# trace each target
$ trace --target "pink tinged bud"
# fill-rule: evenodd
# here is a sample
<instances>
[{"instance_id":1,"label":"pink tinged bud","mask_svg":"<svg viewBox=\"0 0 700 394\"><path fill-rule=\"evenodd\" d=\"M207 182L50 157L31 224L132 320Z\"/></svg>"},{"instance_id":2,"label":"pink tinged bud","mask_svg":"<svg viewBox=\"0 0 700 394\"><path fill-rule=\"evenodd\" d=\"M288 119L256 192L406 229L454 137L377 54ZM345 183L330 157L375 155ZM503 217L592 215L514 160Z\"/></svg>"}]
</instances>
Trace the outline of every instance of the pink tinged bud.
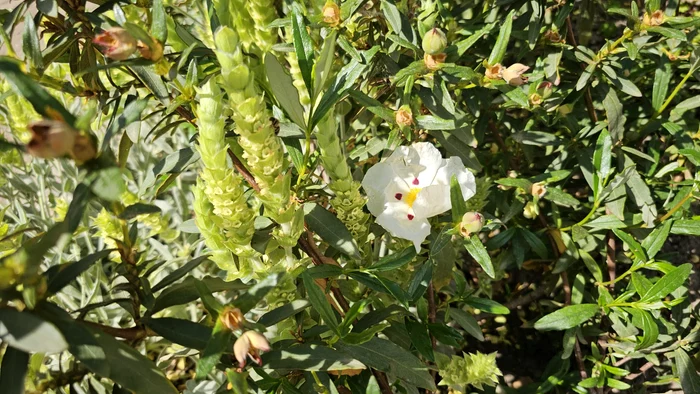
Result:
<instances>
[{"instance_id":1,"label":"pink tinged bud","mask_svg":"<svg viewBox=\"0 0 700 394\"><path fill-rule=\"evenodd\" d=\"M425 52L429 55L436 55L442 53L447 46L447 40L446 36L444 32L438 28L434 28L425 33L422 42L422 47Z\"/></svg>"},{"instance_id":2,"label":"pink tinged bud","mask_svg":"<svg viewBox=\"0 0 700 394\"><path fill-rule=\"evenodd\" d=\"M459 227L460 233L465 237L469 237L473 234L478 233L483 228L484 222L484 217L480 213L474 212L468 212L463 215L462 220Z\"/></svg>"},{"instance_id":3,"label":"pink tinged bud","mask_svg":"<svg viewBox=\"0 0 700 394\"><path fill-rule=\"evenodd\" d=\"M528 78L521 75L530 69L529 67L519 63L517 63L512 65L506 69L502 71L502 78L509 84L513 86L519 86L527 82Z\"/></svg>"},{"instance_id":4,"label":"pink tinged bud","mask_svg":"<svg viewBox=\"0 0 700 394\"><path fill-rule=\"evenodd\" d=\"M270 345L266 338L261 334L255 331L246 331L238 338L234 344L233 352L236 359L243 368L246 364L246 359L248 355L258 364L260 365L262 361L260 357L260 350L265 352L270 350Z\"/></svg>"},{"instance_id":5,"label":"pink tinged bud","mask_svg":"<svg viewBox=\"0 0 700 394\"><path fill-rule=\"evenodd\" d=\"M117 27L106 29L103 33L96 35L92 42L100 47L105 56L115 60L124 60L130 57L137 49L137 41L127 30Z\"/></svg>"},{"instance_id":6,"label":"pink tinged bud","mask_svg":"<svg viewBox=\"0 0 700 394\"><path fill-rule=\"evenodd\" d=\"M546 99L550 97L552 93L553 89L553 85L552 83L548 81L543 81L545 82L540 83L537 89L538 94L544 99Z\"/></svg>"},{"instance_id":7,"label":"pink tinged bud","mask_svg":"<svg viewBox=\"0 0 700 394\"><path fill-rule=\"evenodd\" d=\"M32 138L27 145L27 152L33 156L48 159L62 157L71 153L74 147L76 141L77 131L73 129L64 122L53 120L43 120L31 123L28 127L32 134Z\"/></svg>"}]
</instances>

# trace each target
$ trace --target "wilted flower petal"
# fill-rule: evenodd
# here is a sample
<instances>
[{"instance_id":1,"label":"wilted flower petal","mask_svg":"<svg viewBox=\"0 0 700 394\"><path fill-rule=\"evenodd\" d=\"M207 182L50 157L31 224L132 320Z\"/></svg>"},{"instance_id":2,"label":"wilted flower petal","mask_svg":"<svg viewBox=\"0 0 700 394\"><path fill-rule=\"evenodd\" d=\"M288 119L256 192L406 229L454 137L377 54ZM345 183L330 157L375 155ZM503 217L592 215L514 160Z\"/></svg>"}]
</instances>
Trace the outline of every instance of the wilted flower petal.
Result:
<instances>
[{"instance_id":1,"label":"wilted flower petal","mask_svg":"<svg viewBox=\"0 0 700 394\"><path fill-rule=\"evenodd\" d=\"M28 127L32 134L32 138L27 145L27 152L33 156L41 158L49 159L61 157L71 153L75 144L77 132L65 123L60 121L52 120L42 120L31 123Z\"/></svg>"},{"instance_id":2,"label":"wilted flower petal","mask_svg":"<svg viewBox=\"0 0 700 394\"><path fill-rule=\"evenodd\" d=\"M368 195L368 208L373 215L377 217L377 222L394 236L412 241L417 251L430 232L430 225L427 219L447 211L451 209L450 192L450 179L456 176L466 200L476 193L476 186L473 174L464 166L459 158L455 157L444 159L436 147L427 141L407 146L401 146L386 160L377 164L369 169L361 184Z\"/></svg>"},{"instance_id":3,"label":"wilted flower petal","mask_svg":"<svg viewBox=\"0 0 700 394\"><path fill-rule=\"evenodd\" d=\"M101 47L104 55L115 60L125 60L137 50L137 40L125 29L118 27L113 27L96 36L93 40L94 43Z\"/></svg>"},{"instance_id":4,"label":"wilted flower petal","mask_svg":"<svg viewBox=\"0 0 700 394\"><path fill-rule=\"evenodd\" d=\"M246 331L238 338L234 344L233 352L236 359L239 363L241 367L245 366L247 356L250 355L253 360L258 364L261 364L260 351L269 351L270 347L269 343L263 335L255 331Z\"/></svg>"},{"instance_id":5,"label":"wilted flower petal","mask_svg":"<svg viewBox=\"0 0 700 394\"><path fill-rule=\"evenodd\" d=\"M529 70L529 67L519 63L515 63L502 71L502 78L509 84L513 86L519 86L528 81L527 77L523 77L522 74Z\"/></svg>"}]
</instances>

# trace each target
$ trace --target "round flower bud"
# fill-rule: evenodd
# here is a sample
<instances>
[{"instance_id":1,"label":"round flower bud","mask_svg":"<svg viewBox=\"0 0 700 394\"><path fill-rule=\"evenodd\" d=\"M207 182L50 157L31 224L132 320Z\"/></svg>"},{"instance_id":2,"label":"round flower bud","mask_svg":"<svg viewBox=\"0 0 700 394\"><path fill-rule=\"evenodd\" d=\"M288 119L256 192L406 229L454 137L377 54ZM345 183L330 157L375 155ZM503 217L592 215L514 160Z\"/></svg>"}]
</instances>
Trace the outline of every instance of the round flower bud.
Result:
<instances>
[{"instance_id":1,"label":"round flower bud","mask_svg":"<svg viewBox=\"0 0 700 394\"><path fill-rule=\"evenodd\" d=\"M340 25L340 8L333 0L327 1L322 10L323 20L324 22L333 27Z\"/></svg>"},{"instance_id":2,"label":"round flower bud","mask_svg":"<svg viewBox=\"0 0 700 394\"><path fill-rule=\"evenodd\" d=\"M99 34L93 39L93 43L100 46L105 56L118 61L127 59L129 57L137 50L137 40L125 29L118 27L114 27L104 31L103 33Z\"/></svg>"},{"instance_id":3,"label":"round flower bud","mask_svg":"<svg viewBox=\"0 0 700 394\"><path fill-rule=\"evenodd\" d=\"M533 219L538 216L539 212L539 209L536 203L532 201L531 201L526 204L524 208L523 215L524 217L529 219Z\"/></svg>"},{"instance_id":4,"label":"round flower bud","mask_svg":"<svg viewBox=\"0 0 700 394\"><path fill-rule=\"evenodd\" d=\"M32 134L32 138L27 145L27 152L33 156L48 159L56 158L71 154L76 141L77 131L73 129L64 122L53 120L42 120L31 123L27 126Z\"/></svg>"},{"instance_id":5,"label":"round flower bud","mask_svg":"<svg viewBox=\"0 0 700 394\"><path fill-rule=\"evenodd\" d=\"M484 217L480 213L474 212L466 212L463 216L459 226L460 233L466 238L470 236L479 232L483 228L484 222Z\"/></svg>"},{"instance_id":6,"label":"round flower bud","mask_svg":"<svg viewBox=\"0 0 700 394\"><path fill-rule=\"evenodd\" d=\"M447 45L447 40L446 36L444 32L438 28L434 28L425 33L422 42L422 47L425 52L430 55L435 55L439 54L443 52Z\"/></svg>"},{"instance_id":7,"label":"round flower bud","mask_svg":"<svg viewBox=\"0 0 700 394\"><path fill-rule=\"evenodd\" d=\"M544 99L546 99L550 97L552 93L553 89L553 85L552 83L548 81L543 81L545 82L540 83L538 87L537 88L537 93Z\"/></svg>"},{"instance_id":8,"label":"round flower bud","mask_svg":"<svg viewBox=\"0 0 700 394\"><path fill-rule=\"evenodd\" d=\"M413 125L413 117L411 109L409 105L402 105L395 113L395 120L397 124L401 127L407 127Z\"/></svg>"}]
</instances>

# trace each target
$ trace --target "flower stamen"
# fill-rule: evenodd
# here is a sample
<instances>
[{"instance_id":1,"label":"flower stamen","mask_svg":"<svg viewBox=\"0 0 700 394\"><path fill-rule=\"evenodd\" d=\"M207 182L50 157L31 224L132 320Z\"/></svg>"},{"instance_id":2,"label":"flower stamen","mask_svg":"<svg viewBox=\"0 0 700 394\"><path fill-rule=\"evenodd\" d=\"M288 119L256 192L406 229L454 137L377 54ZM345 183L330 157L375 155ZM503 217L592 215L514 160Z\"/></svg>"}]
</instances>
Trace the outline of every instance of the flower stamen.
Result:
<instances>
[{"instance_id":1,"label":"flower stamen","mask_svg":"<svg viewBox=\"0 0 700 394\"><path fill-rule=\"evenodd\" d=\"M421 188L411 188L405 199L406 204L410 207L412 207L417 197L417 194L420 192Z\"/></svg>"}]
</instances>

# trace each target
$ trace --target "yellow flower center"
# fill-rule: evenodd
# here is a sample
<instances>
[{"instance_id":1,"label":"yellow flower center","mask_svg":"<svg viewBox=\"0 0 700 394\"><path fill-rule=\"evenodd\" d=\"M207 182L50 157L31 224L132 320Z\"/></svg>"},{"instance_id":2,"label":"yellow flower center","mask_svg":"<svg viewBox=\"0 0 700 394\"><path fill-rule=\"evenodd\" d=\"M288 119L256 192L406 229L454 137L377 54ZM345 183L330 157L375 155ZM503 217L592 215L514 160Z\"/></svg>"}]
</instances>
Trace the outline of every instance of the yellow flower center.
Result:
<instances>
[{"instance_id":1,"label":"yellow flower center","mask_svg":"<svg viewBox=\"0 0 700 394\"><path fill-rule=\"evenodd\" d=\"M404 200L409 207L412 207L416 199L418 194L422 188L412 188L406 196Z\"/></svg>"}]
</instances>

